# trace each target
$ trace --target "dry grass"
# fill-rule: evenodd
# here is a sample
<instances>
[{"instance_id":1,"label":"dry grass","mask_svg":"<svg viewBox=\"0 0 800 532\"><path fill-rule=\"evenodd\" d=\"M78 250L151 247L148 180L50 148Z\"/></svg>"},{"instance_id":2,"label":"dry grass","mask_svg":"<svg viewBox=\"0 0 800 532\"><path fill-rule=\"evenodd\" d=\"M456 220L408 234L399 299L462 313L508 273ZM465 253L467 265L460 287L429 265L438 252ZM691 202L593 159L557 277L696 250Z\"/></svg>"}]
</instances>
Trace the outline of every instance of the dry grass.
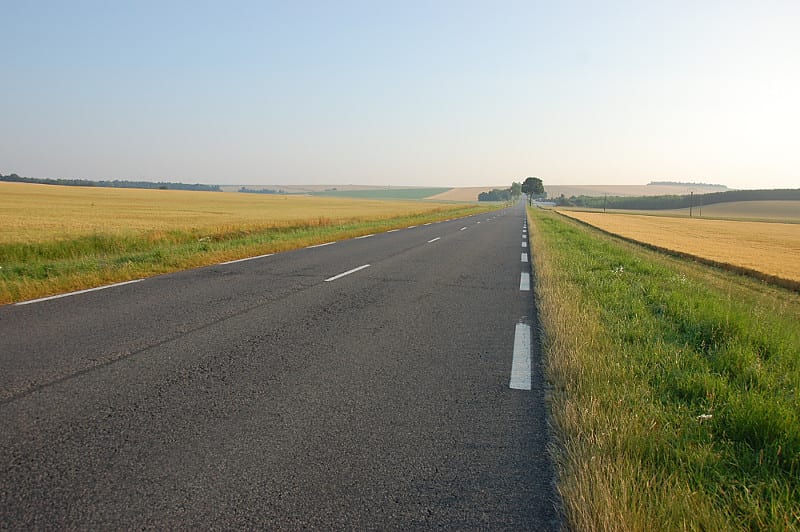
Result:
<instances>
[{"instance_id":1,"label":"dry grass","mask_svg":"<svg viewBox=\"0 0 800 532\"><path fill-rule=\"evenodd\" d=\"M800 282L800 225L794 224L679 218L590 212L560 211L564 214L614 234L644 243L713 261L751 270L795 282Z\"/></svg>"},{"instance_id":2,"label":"dry grass","mask_svg":"<svg viewBox=\"0 0 800 532\"><path fill-rule=\"evenodd\" d=\"M404 201L355 200L351 199L241 194L162 190L145 190L55 186L12 183L0 183L0 243L26 243L68 239L95 234L113 234L184 230L195 230L216 234L234 228L241 230L270 227L285 227L318 219L325 223L385 219L434 211L444 205Z\"/></svg>"}]
</instances>

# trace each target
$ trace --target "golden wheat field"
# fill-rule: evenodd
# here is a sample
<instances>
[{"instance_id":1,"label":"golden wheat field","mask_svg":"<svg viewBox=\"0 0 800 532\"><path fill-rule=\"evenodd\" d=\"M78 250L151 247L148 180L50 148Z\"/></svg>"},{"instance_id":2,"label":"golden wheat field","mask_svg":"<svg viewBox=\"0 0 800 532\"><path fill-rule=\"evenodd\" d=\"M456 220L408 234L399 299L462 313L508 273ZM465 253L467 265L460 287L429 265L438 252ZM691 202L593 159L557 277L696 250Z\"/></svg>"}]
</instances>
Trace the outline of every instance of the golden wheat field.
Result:
<instances>
[{"instance_id":1,"label":"golden wheat field","mask_svg":"<svg viewBox=\"0 0 800 532\"><path fill-rule=\"evenodd\" d=\"M281 196L168 190L149 190L77 187L15 183L0 183L0 243L19 242L39 242L72 238L89 234L113 234L179 230L206 230L220 233L232 228L278 227L311 220L340 221L377 220L434 211L442 207L452 209L453 205L407 201L389 201L298 196Z\"/></svg>"},{"instance_id":2,"label":"golden wheat field","mask_svg":"<svg viewBox=\"0 0 800 532\"><path fill-rule=\"evenodd\" d=\"M582 221L608 232L630 239L721 263L729 264L797 282L800 281L800 224L777 223L649 216L591 212L559 211L563 214Z\"/></svg>"}]
</instances>

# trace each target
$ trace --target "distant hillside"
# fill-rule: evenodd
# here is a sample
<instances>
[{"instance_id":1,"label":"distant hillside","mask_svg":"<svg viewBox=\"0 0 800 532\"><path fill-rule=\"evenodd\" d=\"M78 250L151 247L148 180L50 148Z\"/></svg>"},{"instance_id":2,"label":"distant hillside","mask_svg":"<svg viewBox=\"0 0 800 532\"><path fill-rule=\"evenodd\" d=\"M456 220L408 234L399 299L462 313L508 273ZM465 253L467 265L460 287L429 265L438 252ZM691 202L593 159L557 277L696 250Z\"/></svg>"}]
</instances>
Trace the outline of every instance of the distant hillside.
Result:
<instances>
[{"instance_id":1,"label":"distant hillside","mask_svg":"<svg viewBox=\"0 0 800 532\"><path fill-rule=\"evenodd\" d=\"M800 189L777 189L773 190L739 190L701 194L626 197L618 196L576 196L555 198L558 204L564 206L574 206L592 208L601 208L631 210L655 210L680 209L729 202L764 201L787 201L800 200Z\"/></svg>"},{"instance_id":2,"label":"distant hillside","mask_svg":"<svg viewBox=\"0 0 800 532\"><path fill-rule=\"evenodd\" d=\"M678 184L666 184L658 185L654 184L642 185L550 185L545 181L544 186L549 198L556 198L563 194L565 197L578 196L601 196L605 195L614 196L648 196L688 194L693 191L696 193L700 191L705 192L724 191L726 188L718 189L703 188L698 186L690 186Z\"/></svg>"},{"instance_id":3,"label":"distant hillside","mask_svg":"<svg viewBox=\"0 0 800 532\"><path fill-rule=\"evenodd\" d=\"M78 179L62 179L40 178L21 177L16 174L0 175L0 181L36 184L91 187L120 188L179 190L206 191L213 191L217 192L221 190L218 185L188 184L173 182L155 182L118 180L108 181L103 180L97 181Z\"/></svg>"},{"instance_id":4,"label":"distant hillside","mask_svg":"<svg viewBox=\"0 0 800 532\"><path fill-rule=\"evenodd\" d=\"M658 181L648 182L648 186L674 186L698 189L709 189L715 191L723 191L728 190L727 186L720 184L713 184L689 182Z\"/></svg>"}]
</instances>

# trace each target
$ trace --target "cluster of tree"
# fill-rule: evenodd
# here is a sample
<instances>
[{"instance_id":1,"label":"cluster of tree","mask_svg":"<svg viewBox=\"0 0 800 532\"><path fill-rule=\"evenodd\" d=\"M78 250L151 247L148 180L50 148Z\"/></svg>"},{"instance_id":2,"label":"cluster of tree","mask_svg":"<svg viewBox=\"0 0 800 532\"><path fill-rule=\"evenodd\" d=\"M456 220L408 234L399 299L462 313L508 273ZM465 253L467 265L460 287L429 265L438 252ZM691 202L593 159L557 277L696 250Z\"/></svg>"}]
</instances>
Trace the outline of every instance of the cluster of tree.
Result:
<instances>
[{"instance_id":1,"label":"cluster of tree","mask_svg":"<svg viewBox=\"0 0 800 532\"><path fill-rule=\"evenodd\" d=\"M242 186L238 192L243 193L266 194L288 194L286 191L277 189L253 189Z\"/></svg>"},{"instance_id":2,"label":"cluster of tree","mask_svg":"<svg viewBox=\"0 0 800 532\"><path fill-rule=\"evenodd\" d=\"M507 189L493 189L487 192L481 192L478 196L478 201L511 201L512 197L512 192L511 187Z\"/></svg>"},{"instance_id":3,"label":"cluster of tree","mask_svg":"<svg viewBox=\"0 0 800 532\"><path fill-rule=\"evenodd\" d=\"M541 178L527 177L522 183L512 182L511 187L507 189L494 189L490 191L480 193L478 197L478 201L511 201L519 198L522 193L526 194L531 198L544 197L546 196Z\"/></svg>"},{"instance_id":4,"label":"cluster of tree","mask_svg":"<svg viewBox=\"0 0 800 532\"><path fill-rule=\"evenodd\" d=\"M78 179L62 179L40 178L21 177L16 174L0 175L0 181L69 186L99 187L116 188L159 189L185 190L200 191L213 191L217 192L221 191L220 185L188 184L173 182L157 182L135 181L115 180L111 181L103 180L97 181Z\"/></svg>"},{"instance_id":5,"label":"cluster of tree","mask_svg":"<svg viewBox=\"0 0 800 532\"><path fill-rule=\"evenodd\" d=\"M556 199L556 203L561 206L575 206L591 208L599 208L641 210L681 209L696 206L727 202L748 201L800 200L800 189L777 189L773 190L742 190L718 192L703 194L622 197L618 196L574 196L567 198L562 195Z\"/></svg>"}]
</instances>

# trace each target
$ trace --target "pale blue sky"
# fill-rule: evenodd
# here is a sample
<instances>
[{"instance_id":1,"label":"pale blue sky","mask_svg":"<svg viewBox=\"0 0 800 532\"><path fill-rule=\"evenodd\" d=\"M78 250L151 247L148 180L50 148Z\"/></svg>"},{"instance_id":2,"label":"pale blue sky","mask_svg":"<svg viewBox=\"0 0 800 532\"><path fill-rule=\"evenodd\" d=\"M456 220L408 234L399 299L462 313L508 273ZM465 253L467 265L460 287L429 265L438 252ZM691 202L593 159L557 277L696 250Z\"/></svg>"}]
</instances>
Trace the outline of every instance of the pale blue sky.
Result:
<instances>
[{"instance_id":1,"label":"pale blue sky","mask_svg":"<svg viewBox=\"0 0 800 532\"><path fill-rule=\"evenodd\" d=\"M737 187L800 187L800 1L583 2L366 1L362 2L40 1L0 0L3 42L0 52L0 172L40 177L167 180L228 184L371 184L469 186L506 184L532 174L551 184L643 184L653 180L705 181Z\"/></svg>"}]
</instances>

